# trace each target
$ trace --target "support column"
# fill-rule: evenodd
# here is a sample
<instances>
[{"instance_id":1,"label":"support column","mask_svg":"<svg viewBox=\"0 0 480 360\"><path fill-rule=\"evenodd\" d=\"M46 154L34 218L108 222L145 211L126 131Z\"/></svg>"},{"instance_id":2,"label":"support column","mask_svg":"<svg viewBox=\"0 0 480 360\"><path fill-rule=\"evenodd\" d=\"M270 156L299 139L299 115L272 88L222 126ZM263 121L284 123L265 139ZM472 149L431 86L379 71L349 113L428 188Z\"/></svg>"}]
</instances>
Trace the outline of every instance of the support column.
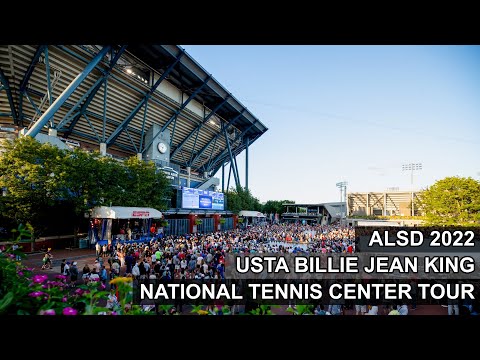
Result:
<instances>
[{"instance_id":1,"label":"support column","mask_svg":"<svg viewBox=\"0 0 480 360\"><path fill-rule=\"evenodd\" d=\"M370 215L370 210L369 197L369 193L367 193L366 196L367 197L366 202L366 214L367 216Z\"/></svg>"},{"instance_id":2,"label":"support column","mask_svg":"<svg viewBox=\"0 0 480 360\"><path fill-rule=\"evenodd\" d=\"M137 158L138 160L142 160L142 153L140 152L141 153L137 153Z\"/></svg>"},{"instance_id":3,"label":"support column","mask_svg":"<svg viewBox=\"0 0 480 360\"><path fill-rule=\"evenodd\" d=\"M235 179L236 187L241 186L240 179L239 175L237 162L236 160L236 156L233 157L233 158L235 166L234 167L234 176L236 173Z\"/></svg>"},{"instance_id":4,"label":"support column","mask_svg":"<svg viewBox=\"0 0 480 360\"><path fill-rule=\"evenodd\" d=\"M245 179L245 187L247 191L248 189L248 175L249 167L248 160L249 142L249 137L247 137L246 140L246 162Z\"/></svg>"},{"instance_id":5,"label":"support column","mask_svg":"<svg viewBox=\"0 0 480 360\"><path fill-rule=\"evenodd\" d=\"M225 181L224 170L225 166L226 165L222 164L222 193L226 192L225 191L224 184L225 186Z\"/></svg>"},{"instance_id":6,"label":"support column","mask_svg":"<svg viewBox=\"0 0 480 360\"><path fill-rule=\"evenodd\" d=\"M232 163L230 163L229 170L229 172L227 184L227 192L229 189L230 185L230 181L232 169Z\"/></svg>"},{"instance_id":7,"label":"support column","mask_svg":"<svg viewBox=\"0 0 480 360\"><path fill-rule=\"evenodd\" d=\"M188 215L189 223L189 233L196 233L197 231L197 224L196 226L195 221L197 217L195 214L190 214Z\"/></svg>"},{"instance_id":8,"label":"support column","mask_svg":"<svg viewBox=\"0 0 480 360\"><path fill-rule=\"evenodd\" d=\"M238 220L238 215L232 215L233 221L233 229L236 229L237 228Z\"/></svg>"},{"instance_id":9,"label":"support column","mask_svg":"<svg viewBox=\"0 0 480 360\"><path fill-rule=\"evenodd\" d=\"M220 230L220 216L219 214L215 214L213 215L214 223L214 232L216 232Z\"/></svg>"},{"instance_id":10,"label":"support column","mask_svg":"<svg viewBox=\"0 0 480 360\"><path fill-rule=\"evenodd\" d=\"M106 156L107 144L105 143L100 143L100 153L102 156Z\"/></svg>"},{"instance_id":11,"label":"support column","mask_svg":"<svg viewBox=\"0 0 480 360\"><path fill-rule=\"evenodd\" d=\"M387 196L385 192L383 195L383 216L386 216L386 212L387 200L386 196Z\"/></svg>"},{"instance_id":12,"label":"support column","mask_svg":"<svg viewBox=\"0 0 480 360\"><path fill-rule=\"evenodd\" d=\"M414 216L415 212L414 207L414 193L412 190L411 197L411 216Z\"/></svg>"},{"instance_id":13,"label":"support column","mask_svg":"<svg viewBox=\"0 0 480 360\"><path fill-rule=\"evenodd\" d=\"M190 188L191 180L191 167L187 167L187 187Z\"/></svg>"}]
</instances>

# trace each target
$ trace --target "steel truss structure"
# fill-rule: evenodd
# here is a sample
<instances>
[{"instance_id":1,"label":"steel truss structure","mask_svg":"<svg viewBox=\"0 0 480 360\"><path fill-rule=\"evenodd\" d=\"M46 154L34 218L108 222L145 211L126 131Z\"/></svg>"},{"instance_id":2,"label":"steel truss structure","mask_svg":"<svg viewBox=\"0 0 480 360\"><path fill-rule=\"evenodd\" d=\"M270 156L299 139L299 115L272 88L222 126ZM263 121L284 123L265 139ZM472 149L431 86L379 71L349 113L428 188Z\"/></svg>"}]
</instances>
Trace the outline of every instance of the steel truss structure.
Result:
<instances>
[{"instance_id":1,"label":"steel truss structure","mask_svg":"<svg viewBox=\"0 0 480 360\"><path fill-rule=\"evenodd\" d=\"M246 163L245 186L248 187L248 148L268 130L257 118L188 54L178 45L78 45L68 46L46 45L0 45L0 124L10 123L26 130L26 135L35 137L39 132L48 133L54 130L60 138L75 140L88 147L96 148L105 143L109 153L122 157L145 153L156 137L167 128L171 133L170 161L184 169L188 168L199 177L211 177L228 163L236 185L241 185L236 156L246 149ZM145 134L154 123L162 127L147 143Z\"/></svg>"}]
</instances>

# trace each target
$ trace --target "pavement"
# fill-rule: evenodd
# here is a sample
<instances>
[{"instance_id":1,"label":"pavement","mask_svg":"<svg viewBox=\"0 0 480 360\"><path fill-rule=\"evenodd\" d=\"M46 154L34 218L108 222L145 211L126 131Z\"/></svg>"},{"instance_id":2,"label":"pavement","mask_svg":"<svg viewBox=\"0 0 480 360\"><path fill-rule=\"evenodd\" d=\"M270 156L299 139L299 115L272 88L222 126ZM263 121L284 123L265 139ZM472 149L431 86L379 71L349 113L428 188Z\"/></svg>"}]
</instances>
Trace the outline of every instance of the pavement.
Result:
<instances>
[{"instance_id":1,"label":"pavement","mask_svg":"<svg viewBox=\"0 0 480 360\"><path fill-rule=\"evenodd\" d=\"M24 265L33 269L34 274L47 274L53 278L56 275L60 274L60 265L63 258L70 262L77 261L77 266L80 274L78 283L81 284L81 272L85 264L88 264L91 269L96 258L94 249L62 249L62 250L53 250L53 268L49 270L41 270L43 254L45 253L33 253L27 254L27 258L22 261ZM448 315L448 311L447 308L440 305L418 305L416 310L412 310L410 305L408 315ZM280 306L282 307L272 309L272 313L279 315L291 315L291 313L287 311L287 306ZM355 309L345 311L345 315L355 315ZM183 310L183 314L188 314L190 307L186 305ZM108 271L109 268L106 257L104 263ZM126 268L122 266L121 273L123 274ZM244 307L242 305L241 311L242 313Z\"/></svg>"}]
</instances>

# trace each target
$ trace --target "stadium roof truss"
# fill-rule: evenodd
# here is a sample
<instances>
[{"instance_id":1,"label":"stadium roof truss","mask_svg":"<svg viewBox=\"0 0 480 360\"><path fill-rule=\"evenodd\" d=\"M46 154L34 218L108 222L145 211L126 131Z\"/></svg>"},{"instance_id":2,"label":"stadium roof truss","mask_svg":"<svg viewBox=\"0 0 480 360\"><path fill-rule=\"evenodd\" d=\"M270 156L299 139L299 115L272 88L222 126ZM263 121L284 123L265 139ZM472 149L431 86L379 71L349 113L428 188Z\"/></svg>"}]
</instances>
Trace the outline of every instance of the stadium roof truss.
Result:
<instances>
[{"instance_id":1,"label":"stadium roof truss","mask_svg":"<svg viewBox=\"0 0 480 360\"><path fill-rule=\"evenodd\" d=\"M155 123L162 127L155 137L168 128L171 134L170 161L182 167L188 167L200 174L206 172L212 175L227 163L231 163L235 181L240 182L235 157L254 142L268 130L257 118L188 54L181 47L174 45L75 45L71 46L41 45L0 45L0 120L5 117L11 119L15 125L27 128L27 135L35 136L40 132L46 133L51 129L56 129L59 137L80 141L92 145L103 143L110 149L127 156L145 152L154 140L145 141L145 132Z\"/></svg>"}]
</instances>

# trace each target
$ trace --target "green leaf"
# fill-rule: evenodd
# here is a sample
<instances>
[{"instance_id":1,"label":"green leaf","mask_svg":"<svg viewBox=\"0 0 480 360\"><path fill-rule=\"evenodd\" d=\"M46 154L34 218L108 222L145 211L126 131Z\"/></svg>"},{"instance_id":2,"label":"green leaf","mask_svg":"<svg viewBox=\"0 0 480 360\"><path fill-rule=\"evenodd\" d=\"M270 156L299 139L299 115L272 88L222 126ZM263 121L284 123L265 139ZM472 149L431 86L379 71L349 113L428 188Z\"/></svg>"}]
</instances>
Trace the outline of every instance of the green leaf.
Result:
<instances>
[{"instance_id":1,"label":"green leaf","mask_svg":"<svg viewBox=\"0 0 480 360\"><path fill-rule=\"evenodd\" d=\"M14 298L14 293L11 291L10 291L1 299L0 300L0 313L3 313L9 307L12 302Z\"/></svg>"}]
</instances>

